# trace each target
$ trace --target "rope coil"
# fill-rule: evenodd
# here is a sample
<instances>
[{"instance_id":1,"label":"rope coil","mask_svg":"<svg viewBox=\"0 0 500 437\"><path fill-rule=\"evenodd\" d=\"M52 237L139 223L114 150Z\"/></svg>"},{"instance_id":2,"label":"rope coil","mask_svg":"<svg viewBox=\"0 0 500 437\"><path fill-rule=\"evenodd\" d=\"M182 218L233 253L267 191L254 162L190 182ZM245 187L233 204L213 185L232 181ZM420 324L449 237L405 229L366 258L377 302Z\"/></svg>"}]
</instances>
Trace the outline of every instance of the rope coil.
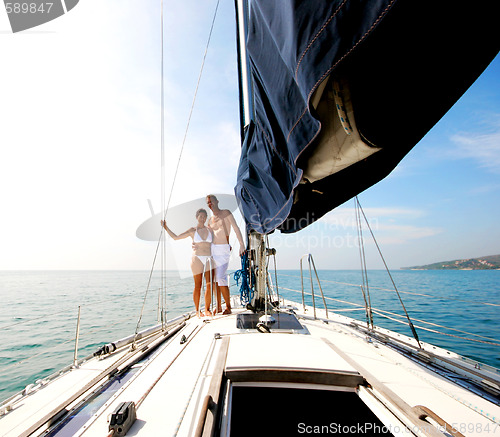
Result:
<instances>
[{"instance_id":1,"label":"rope coil","mask_svg":"<svg viewBox=\"0 0 500 437\"><path fill-rule=\"evenodd\" d=\"M236 285L240 287L240 301L243 306L251 302L253 295L254 291L250 288L249 283L249 262L247 253L245 251L245 254L241 256L241 264L242 268L234 272L233 277L236 282ZM255 283L255 277L252 281L252 283ZM241 285L239 284L241 279Z\"/></svg>"}]
</instances>

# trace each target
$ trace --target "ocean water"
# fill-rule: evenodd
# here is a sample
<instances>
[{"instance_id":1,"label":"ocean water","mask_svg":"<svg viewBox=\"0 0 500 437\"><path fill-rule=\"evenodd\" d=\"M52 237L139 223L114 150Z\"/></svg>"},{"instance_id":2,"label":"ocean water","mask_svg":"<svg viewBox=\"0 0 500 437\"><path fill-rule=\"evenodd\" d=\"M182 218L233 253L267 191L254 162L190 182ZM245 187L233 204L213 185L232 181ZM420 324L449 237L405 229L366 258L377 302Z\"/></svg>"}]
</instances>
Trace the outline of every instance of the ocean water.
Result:
<instances>
[{"instance_id":1,"label":"ocean water","mask_svg":"<svg viewBox=\"0 0 500 437\"><path fill-rule=\"evenodd\" d=\"M6 399L36 380L48 376L73 362L77 316L80 306L81 317L78 359L90 355L104 344L134 333L144 305L141 321L142 329L155 324L157 319L158 291L162 280L166 283L166 305L169 319L193 309L191 278L180 278L178 274L168 273L163 279L156 273L149 282L149 271L24 271L20 272L0 272L0 400ZM392 275L403 302L417 330L420 340L440 346L500 369L500 310L500 271L393 271ZM364 301L361 291L362 277L360 272L323 270L318 272L329 311L340 311L354 318L365 320ZM374 311L374 323L410 336L409 326L398 322L404 319L404 311L386 271L369 271L368 276L369 297ZM282 270L277 274L278 290L284 297L301 302L300 271ZM313 274L317 307L324 306ZM304 277L305 293L311 293L310 280L307 272ZM237 294L239 290L233 282L230 293ZM306 295L306 303L311 303L311 297Z\"/></svg>"}]
</instances>

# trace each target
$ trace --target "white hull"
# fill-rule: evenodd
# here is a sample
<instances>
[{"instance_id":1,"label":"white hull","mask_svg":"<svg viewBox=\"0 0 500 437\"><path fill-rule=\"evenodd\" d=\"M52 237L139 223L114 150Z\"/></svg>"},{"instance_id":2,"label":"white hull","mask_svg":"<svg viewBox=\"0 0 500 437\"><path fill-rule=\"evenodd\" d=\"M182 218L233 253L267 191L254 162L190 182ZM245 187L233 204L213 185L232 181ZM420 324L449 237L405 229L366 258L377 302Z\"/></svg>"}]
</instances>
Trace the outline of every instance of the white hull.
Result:
<instances>
[{"instance_id":1,"label":"white hull","mask_svg":"<svg viewBox=\"0 0 500 437\"><path fill-rule=\"evenodd\" d=\"M261 333L254 329L237 329L237 315L249 312L237 307L232 315L203 319L191 317L156 340L158 346L148 355L133 364L144 351L144 342L131 352L129 345L110 354L91 359L0 407L0 436L45 435L51 428L52 419L84 404L90 413L79 415L57 434L47 435L104 436L108 434L110 415L121 402L133 402L137 407L137 418L126 435L158 436L163 435L227 435L254 435L253 427L279 426L285 435L344 433L358 420L358 432L373 436L369 428L385 427L395 435L453 435L452 426L463 435L500 435L499 371L476 363L426 343L420 351L413 339L379 328L369 335L361 322L341 316L318 310L316 321L311 308L304 314L300 305L285 301L283 306L297 313L302 329L276 329L277 325L271 325L271 333ZM317 415L301 418L290 410L278 414L274 396L285 398L285 409L298 405L300 411L308 409L310 393L326 395L329 403L314 405ZM95 392L103 392L102 387L110 381L110 374L132 368L132 375L100 405L98 397L89 402ZM491 401L437 373L436 366L444 373L446 368L462 374L456 378L475 380L478 387L491 387ZM258 402L250 406L240 404L244 397L249 403L253 386ZM379 418L376 422L363 416L362 409L371 411ZM352 398L364 408L347 412ZM241 421L241 411L247 411L248 421Z\"/></svg>"}]
</instances>

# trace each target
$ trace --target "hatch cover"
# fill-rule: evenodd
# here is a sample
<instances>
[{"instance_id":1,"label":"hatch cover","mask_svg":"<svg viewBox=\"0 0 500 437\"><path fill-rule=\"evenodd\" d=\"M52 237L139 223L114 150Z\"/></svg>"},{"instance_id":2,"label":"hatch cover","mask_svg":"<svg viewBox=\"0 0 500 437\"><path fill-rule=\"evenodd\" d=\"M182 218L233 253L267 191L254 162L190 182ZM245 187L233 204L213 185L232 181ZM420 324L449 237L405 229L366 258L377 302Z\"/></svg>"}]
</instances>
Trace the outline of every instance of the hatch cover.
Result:
<instances>
[{"instance_id":1,"label":"hatch cover","mask_svg":"<svg viewBox=\"0 0 500 437\"><path fill-rule=\"evenodd\" d=\"M304 329L294 314L284 313L271 313L276 322L268 324L268 325L271 330L300 330ZM242 314L237 314L236 321L236 327L239 329L256 329L260 317L262 317L263 313L244 313Z\"/></svg>"}]
</instances>

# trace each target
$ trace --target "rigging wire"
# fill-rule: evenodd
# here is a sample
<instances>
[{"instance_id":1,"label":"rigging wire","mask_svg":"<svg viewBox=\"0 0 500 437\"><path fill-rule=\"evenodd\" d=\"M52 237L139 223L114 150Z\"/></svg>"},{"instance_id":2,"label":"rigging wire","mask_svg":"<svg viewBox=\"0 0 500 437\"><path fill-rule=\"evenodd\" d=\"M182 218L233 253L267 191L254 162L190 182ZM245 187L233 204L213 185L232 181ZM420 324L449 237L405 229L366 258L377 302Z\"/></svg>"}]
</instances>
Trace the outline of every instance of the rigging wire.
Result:
<instances>
[{"instance_id":1,"label":"rigging wire","mask_svg":"<svg viewBox=\"0 0 500 437\"><path fill-rule=\"evenodd\" d=\"M161 152L161 211L165 211L165 140L164 117L164 31L163 8L163 0L161 2L161 71L160 75L161 87L161 120L160 124L161 136L160 140ZM163 327L165 327L166 321L166 240L165 233L161 232L161 269L161 289L160 320L157 322L161 322Z\"/></svg>"},{"instance_id":2,"label":"rigging wire","mask_svg":"<svg viewBox=\"0 0 500 437\"><path fill-rule=\"evenodd\" d=\"M487 340L492 340L489 342L481 341L481 342L490 344L500 346L499 340L491 337L485 336L454 328L447 327L433 322L429 322L424 320L413 317L413 320L418 322L437 327L453 331L462 333ZM400 323L405 323L405 322L393 319L386 314L389 314L396 317L403 318L402 315L385 310L375 309L380 316L388 318L392 320L398 321ZM429 331L452 336L452 334L448 334L426 328L422 328L429 330ZM467 340L474 341L478 341L480 340L469 339ZM462 336L458 338L463 338Z\"/></svg>"},{"instance_id":3,"label":"rigging wire","mask_svg":"<svg viewBox=\"0 0 500 437\"><path fill-rule=\"evenodd\" d=\"M277 268L276 257L276 253L274 250L273 254L274 268L275 284L277 296L278 302L280 299L279 288L278 283Z\"/></svg>"},{"instance_id":4,"label":"rigging wire","mask_svg":"<svg viewBox=\"0 0 500 437\"><path fill-rule=\"evenodd\" d=\"M500 347L500 343L496 342L482 340L474 339L444 332L438 331L434 329L428 328L421 326L415 325L420 329L430 332L442 335L469 341ZM397 319L383 314L379 314L382 317L384 317L398 323L406 325L406 322ZM466 334L475 336L482 337L475 334L464 331L456 330L457 331L466 333ZM428 324L435 325L429 322L423 322ZM446 329L453 329L449 328L443 327ZM413 319L418 320L419 319ZM436 325L439 326L441 325Z\"/></svg>"},{"instance_id":5,"label":"rigging wire","mask_svg":"<svg viewBox=\"0 0 500 437\"><path fill-rule=\"evenodd\" d=\"M267 277L266 279L270 302L274 302L273 301L274 294L276 294L276 299L279 303L280 298L279 293L277 275L276 250L270 249L269 236L270 235L266 235L266 247L268 252L266 259L266 267ZM271 274L269 271L271 256L273 257L273 261L275 281L276 287L274 287Z\"/></svg>"},{"instance_id":6,"label":"rigging wire","mask_svg":"<svg viewBox=\"0 0 500 437\"><path fill-rule=\"evenodd\" d=\"M429 294L421 293L406 291L399 290L399 293L426 297L443 300L449 300L454 302L458 302L471 303L490 306L500 307L500 304L493 303L489 302L476 301L468 300L453 298L448 298L441 296L434 296ZM343 285L351 286L356 287L360 287L360 284L355 284L330 280L322 279L323 282L328 282ZM370 288L376 290L393 292L393 289L388 289L371 285ZM283 276L296 278L300 278L300 276L288 275L281 273L280 272L280 276Z\"/></svg>"},{"instance_id":7,"label":"rigging wire","mask_svg":"<svg viewBox=\"0 0 500 437\"><path fill-rule=\"evenodd\" d=\"M469 341L482 343L496 346L500 346L500 342L498 339L473 333L466 331L437 324L420 319L413 318L413 320L429 325L457 332L484 339L490 341L485 341L471 338L455 336L455 337L468 340ZM354 306L355 308L336 309L335 312L347 311L364 310L363 305L343 300L325 296L325 299L329 300ZM401 318L405 318L405 316L376 308L372 308L374 312L380 316L394 321L403 324L407 325L407 322L393 318L386 314L390 314L393 316ZM451 336L455 335L418 326L419 329L424 329L428 331L443 335ZM281 289L298 293L302 293L302 291L281 286ZM312 293L304 292L305 295L312 296Z\"/></svg>"},{"instance_id":8,"label":"rigging wire","mask_svg":"<svg viewBox=\"0 0 500 437\"><path fill-rule=\"evenodd\" d=\"M383 262L390 279L393 285L394 289L401 304L409 324L409 326L415 339L420 347L421 347L418 335L411 320L393 279L381 250L371 228L358 199L356 195L356 202L368 228L381 258Z\"/></svg>"},{"instance_id":9,"label":"rigging wire","mask_svg":"<svg viewBox=\"0 0 500 437\"><path fill-rule=\"evenodd\" d=\"M11 368L16 367L29 361L33 359L49 353L50 352L56 350L61 347L70 343L74 344L75 340L74 338L70 338L70 339L63 341L52 346L48 347L44 350L37 353L29 356L24 359L6 365L1 368L3 372ZM109 330L109 328L120 324L123 324L124 320L120 320L114 323L104 325L106 326L98 328L85 332L85 337L102 331ZM91 342L89 339L89 344L79 349L81 350L87 348L91 345L95 343L95 338L92 337ZM126 321L131 321L135 318L130 318ZM71 349L66 352L71 352Z\"/></svg>"},{"instance_id":10,"label":"rigging wire","mask_svg":"<svg viewBox=\"0 0 500 437\"><path fill-rule=\"evenodd\" d=\"M197 96L210 43L218 10L220 0L217 1L210 29L196 86L183 139L177 162L169 195L168 200L164 209L163 219L165 222L171 201L184 149ZM136 336L139 330L143 312L154 268L161 242L164 236L164 229L161 227L160 233L148 281L148 285L146 290L143 304L135 332ZM161 56L162 62L162 95L161 99L162 111L164 106L163 93L163 0L162 1L161 15L162 37L162 58ZM161 127L162 131L162 145L164 141L164 132L163 111L162 113ZM166 290L163 294L162 301L165 309L166 303ZM162 148L162 157L164 153ZM167 316L163 316L164 320Z\"/></svg>"},{"instance_id":11,"label":"rigging wire","mask_svg":"<svg viewBox=\"0 0 500 437\"><path fill-rule=\"evenodd\" d=\"M64 310L58 311L53 313L45 314L41 316L29 319L26 319L6 325L0 326L0 331L19 325L24 324L30 323L38 320L45 319L45 320L50 317L64 313L66 314L69 312L73 311L74 308L65 308ZM109 303L109 298L105 299L91 302L79 305L82 309L88 307L96 305L100 305L103 303ZM130 293L121 295L119 299L124 299L128 297L136 295L135 290Z\"/></svg>"},{"instance_id":12,"label":"rigging wire","mask_svg":"<svg viewBox=\"0 0 500 437\"><path fill-rule=\"evenodd\" d=\"M359 245L359 252L361 265L362 275L362 280L363 284L361 287L361 291L365 302L367 326L371 326L373 330L373 318L371 306L371 301L369 293L368 277L364 244L362 229L361 219L358 206L357 197L356 195L355 200L355 213L357 225L357 229Z\"/></svg>"}]
</instances>

